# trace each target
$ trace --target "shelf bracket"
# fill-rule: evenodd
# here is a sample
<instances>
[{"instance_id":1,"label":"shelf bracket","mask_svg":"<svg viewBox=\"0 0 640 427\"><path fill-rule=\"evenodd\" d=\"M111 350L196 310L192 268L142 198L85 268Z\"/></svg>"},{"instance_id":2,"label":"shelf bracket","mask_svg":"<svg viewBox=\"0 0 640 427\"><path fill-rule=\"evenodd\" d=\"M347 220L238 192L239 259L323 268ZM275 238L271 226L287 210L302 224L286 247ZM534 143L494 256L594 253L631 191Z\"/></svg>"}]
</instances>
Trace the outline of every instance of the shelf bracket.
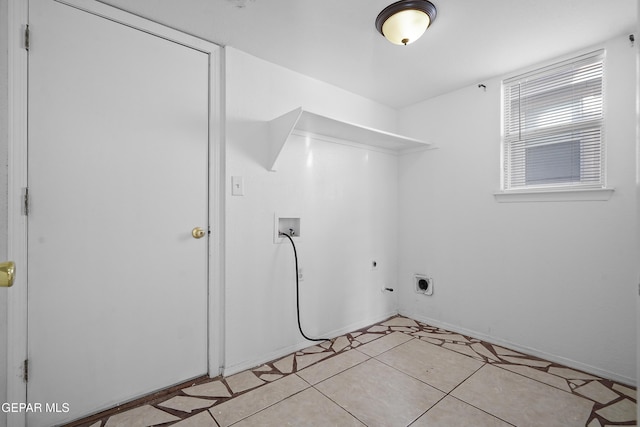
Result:
<instances>
[{"instance_id":1,"label":"shelf bracket","mask_svg":"<svg viewBox=\"0 0 640 427\"><path fill-rule=\"evenodd\" d=\"M302 106L274 119L269 122L269 150L268 169L271 171L277 171L277 162L281 152L287 140L295 128L303 112Z\"/></svg>"}]
</instances>

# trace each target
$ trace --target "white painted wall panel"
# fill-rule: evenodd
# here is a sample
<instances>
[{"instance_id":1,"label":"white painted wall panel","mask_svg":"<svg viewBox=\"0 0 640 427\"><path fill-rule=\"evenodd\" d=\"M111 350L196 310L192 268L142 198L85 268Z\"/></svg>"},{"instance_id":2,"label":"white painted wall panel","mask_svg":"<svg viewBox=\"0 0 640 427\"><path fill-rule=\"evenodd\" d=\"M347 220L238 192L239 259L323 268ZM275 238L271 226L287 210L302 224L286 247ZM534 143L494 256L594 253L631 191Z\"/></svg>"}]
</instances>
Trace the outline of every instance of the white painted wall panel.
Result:
<instances>
[{"instance_id":1,"label":"white painted wall panel","mask_svg":"<svg viewBox=\"0 0 640 427\"><path fill-rule=\"evenodd\" d=\"M381 293L382 284L393 284L397 275L397 156L293 135L282 152L277 173L267 171L267 121L300 106L319 113L391 132L395 131L395 111L344 91L261 60L231 48L226 48L227 94L227 169L228 187L226 215L226 370L228 374L274 358L307 345L297 330L295 307L295 282L293 254L290 244L273 244L274 213L301 217L301 240L297 246L304 277L301 286L302 324L309 336L332 335L367 325L396 312L397 303L395 294ZM243 176L245 196L231 196L231 176ZM372 272L369 264L374 257L379 263L379 271Z\"/></svg>"},{"instance_id":2,"label":"white painted wall panel","mask_svg":"<svg viewBox=\"0 0 640 427\"><path fill-rule=\"evenodd\" d=\"M429 137L441 149L402 158L399 166L400 184L400 312L434 322L480 337L518 347L542 356L627 382L634 382L636 377L635 346L636 240L637 214L635 180L635 85L635 53L625 35L607 43L606 111L606 135L609 183L616 191L608 202L497 203L493 194L500 186L500 78L485 81L486 92L474 85L401 110L399 116L399 132L415 137ZM431 298L413 293L409 276L415 272L425 273L435 278L435 292Z\"/></svg>"}]
</instances>

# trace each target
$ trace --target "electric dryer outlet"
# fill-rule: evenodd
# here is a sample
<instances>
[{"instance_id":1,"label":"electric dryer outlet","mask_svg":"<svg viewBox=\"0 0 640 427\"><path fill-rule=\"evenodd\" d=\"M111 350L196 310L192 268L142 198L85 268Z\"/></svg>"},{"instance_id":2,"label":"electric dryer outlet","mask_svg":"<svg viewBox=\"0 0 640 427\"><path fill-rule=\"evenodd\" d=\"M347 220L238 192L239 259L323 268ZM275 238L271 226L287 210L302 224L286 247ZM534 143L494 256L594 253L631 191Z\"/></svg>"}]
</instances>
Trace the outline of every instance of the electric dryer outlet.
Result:
<instances>
[{"instance_id":1,"label":"electric dryer outlet","mask_svg":"<svg viewBox=\"0 0 640 427\"><path fill-rule=\"evenodd\" d=\"M416 274L414 277L415 292L423 294L429 296L433 295L434 282L432 278L427 276L423 274Z\"/></svg>"}]
</instances>

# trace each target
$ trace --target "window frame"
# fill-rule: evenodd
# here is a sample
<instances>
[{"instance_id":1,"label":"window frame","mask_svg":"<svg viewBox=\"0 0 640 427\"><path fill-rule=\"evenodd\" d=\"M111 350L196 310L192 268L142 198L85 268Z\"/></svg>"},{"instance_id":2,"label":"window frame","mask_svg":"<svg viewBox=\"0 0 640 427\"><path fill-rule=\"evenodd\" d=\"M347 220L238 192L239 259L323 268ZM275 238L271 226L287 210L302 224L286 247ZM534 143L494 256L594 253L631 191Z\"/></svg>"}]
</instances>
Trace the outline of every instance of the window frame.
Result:
<instances>
[{"instance_id":1,"label":"window frame","mask_svg":"<svg viewBox=\"0 0 640 427\"><path fill-rule=\"evenodd\" d=\"M501 137L500 170L500 192L495 194L498 201L553 201L562 199L557 193L565 194L568 200L609 200L613 190L607 187L605 125L606 95L606 53L604 48L560 61L556 61L545 66L533 68L524 73L503 79L501 83ZM547 133L553 137L586 129L598 129L599 136L594 145L598 150L596 156L587 158L580 157L580 165L586 165L588 161L597 160L598 166L593 169L599 171L596 182L583 179L582 174L579 181L563 182L559 180L549 183L522 184L522 179L526 179L526 160L519 159L517 172L521 173L519 185L512 185L512 165L509 158L511 146L515 143L520 145L523 154L527 147L527 138L538 133L544 133L544 127L533 126L522 131L523 124L527 124L519 110L515 111L518 116L513 119L506 103L521 99L520 93L515 98L505 92L524 82L538 81L555 77L563 72L574 76L580 72L572 73L572 67L580 67L591 64L601 64L601 73L597 78L601 95L598 105L600 113L594 118L571 120L554 127L553 131ZM521 134L517 137L506 135L515 122ZM581 98L572 98L567 104L568 111L575 107L570 104ZM555 139L553 147L560 147L561 139ZM520 196L510 200L503 196L516 194ZM568 144L575 144L575 139L570 139ZM555 193L548 197L539 195ZM560 94L563 89L554 91Z\"/></svg>"}]
</instances>

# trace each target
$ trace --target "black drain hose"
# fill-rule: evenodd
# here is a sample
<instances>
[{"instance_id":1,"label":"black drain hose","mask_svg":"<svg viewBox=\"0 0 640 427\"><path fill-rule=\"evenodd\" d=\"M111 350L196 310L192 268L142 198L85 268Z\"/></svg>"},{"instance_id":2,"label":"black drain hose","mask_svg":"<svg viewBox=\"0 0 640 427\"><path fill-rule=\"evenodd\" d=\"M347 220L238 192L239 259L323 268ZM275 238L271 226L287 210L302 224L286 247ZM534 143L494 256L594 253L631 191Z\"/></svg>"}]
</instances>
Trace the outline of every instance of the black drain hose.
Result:
<instances>
[{"instance_id":1,"label":"black drain hose","mask_svg":"<svg viewBox=\"0 0 640 427\"><path fill-rule=\"evenodd\" d=\"M293 248L295 262L296 284L296 299L297 319L298 327L301 334L304 338L310 341L324 341L329 340L324 338L311 338L306 335L303 330L301 325L300 316L299 286L299 279L298 260L296 247L294 242L290 235L286 233L279 232L279 234L286 237L290 242Z\"/></svg>"}]
</instances>

